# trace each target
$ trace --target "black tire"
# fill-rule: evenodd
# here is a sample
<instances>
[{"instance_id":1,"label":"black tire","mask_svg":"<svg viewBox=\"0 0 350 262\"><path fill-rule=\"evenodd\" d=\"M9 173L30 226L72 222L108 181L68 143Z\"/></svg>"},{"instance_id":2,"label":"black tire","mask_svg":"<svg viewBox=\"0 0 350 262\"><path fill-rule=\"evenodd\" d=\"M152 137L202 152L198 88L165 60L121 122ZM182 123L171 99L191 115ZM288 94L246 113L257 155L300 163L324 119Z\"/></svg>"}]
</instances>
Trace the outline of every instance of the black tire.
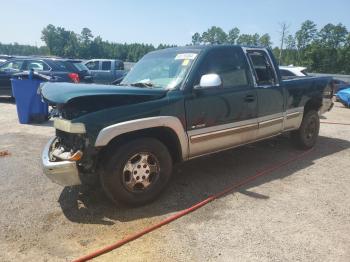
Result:
<instances>
[{"instance_id":1,"label":"black tire","mask_svg":"<svg viewBox=\"0 0 350 262\"><path fill-rule=\"evenodd\" d=\"M171 176L172 168L172 159L168 150L165 145L158 140L153 138L140 138L109 149L109 156L105 161L103 170L100 176L101 184L106 194L111 200L117 204L121 203L136 206L142 205L153 201L161 192L167 184ZM151 166L159 172L154 172L149 168L146 176L147 170L142 168L146 166ZM136 183L134 187L130 188L131 180ZM144 157L142 163L140 158L148 155L147 161ZM140 177L135 177L137 176L133 173L139 171ZM130 166L134 166L134 171L130 172ZM141 179L142 175L142 182L138 183L136 179ZM144 183L150 183L145 188ZM147 163L150 161L154 162L151 164ZM140 165L141 170L137 169ZM131 160L136 162L132 164ZM140 160L137 159L139 154Z\"/></svg>"},{"instance_id":2,"label":"black tire","mask_svg":"<svg viewBox=\"0 0 350 262\"><path fill-rule=\"evenodd\" d=\"M309 110L304 116L302 122L298 130L292 131L291 134L292 143L300 149L309 149L313 147L316 143L318 137L320 125L320 122L319 117L317 111L313 110Z\"/></svg>"}]
</instances>

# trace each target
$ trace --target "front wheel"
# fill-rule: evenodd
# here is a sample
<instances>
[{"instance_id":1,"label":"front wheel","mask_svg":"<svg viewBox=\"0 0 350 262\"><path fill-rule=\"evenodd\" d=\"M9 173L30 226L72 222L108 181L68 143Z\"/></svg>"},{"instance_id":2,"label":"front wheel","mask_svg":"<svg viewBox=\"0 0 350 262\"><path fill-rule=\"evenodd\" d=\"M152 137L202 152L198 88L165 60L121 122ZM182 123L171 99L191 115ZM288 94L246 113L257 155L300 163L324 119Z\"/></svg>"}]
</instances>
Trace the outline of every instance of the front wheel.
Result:
<instances>
[{"instance_id":1,"label":"front wheel","mask_svg":"<svg viewBox=\"0 0 350 262\"><path fill-rule=\"evenodd\" d=\"M152 201L159 195L166 185L171 175L172 167L172 160L168 149L159 140L152 138L140 138L110 149L110 156L106 161L104 169L100 177L102 187L111 200L117 203L121 202L131 205L142 205Z\"/></svg>"},{"instance_id":2,"label":"front wheel","mask_svg":"<svg viewBox=\"0 0 350 262\"><path fill-rule=\"evenodd\" d=\"M291 138L293 143L299 148L304 149L308 149L313 147L316 143L318 137L320 126L320 122L319 117L317 111L313 110L309 110L304 116L301 124L298 130L292 131L291 134Z\"/></svg>"}]
</instances>

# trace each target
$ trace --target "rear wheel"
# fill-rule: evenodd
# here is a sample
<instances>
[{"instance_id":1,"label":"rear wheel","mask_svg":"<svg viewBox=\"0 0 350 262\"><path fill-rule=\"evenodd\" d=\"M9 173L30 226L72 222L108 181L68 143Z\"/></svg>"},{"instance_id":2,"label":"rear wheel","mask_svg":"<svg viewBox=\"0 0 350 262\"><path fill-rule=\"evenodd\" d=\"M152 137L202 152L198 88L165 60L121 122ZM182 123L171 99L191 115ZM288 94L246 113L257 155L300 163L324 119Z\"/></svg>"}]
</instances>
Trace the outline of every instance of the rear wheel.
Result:
<instances>
[{"instance_id":1,"label":"rear wheel","mask_svg":"<svg viewBox=\"0 0 350 262\"><path fill-rule=\"evenodd\" d=\"M315 144L317 140L319 132L320 124L319 116L318 115L317 111L313 110L309 110L304 116L301 124L298 130L292 131L291 134L291 138L293 143L299 148L303 149L307 149L312 148Z\"/></svg>"},{"instance_id":2,"label":"rear wheel","mask_svg":"<svg viewBox=\"0 0 350 262\"><path fill-rule=\"evenodd\" d=\"M132 205L141 205L152 201L159 195L166 185L171 175L172 167L172 160L168 150L161 142L156 139L150 138L141 138L110 149L110 156L106 161L104 169L100 177L102 186L107 195L116 203L124 203Z\"/></svg>"}]
</instances>

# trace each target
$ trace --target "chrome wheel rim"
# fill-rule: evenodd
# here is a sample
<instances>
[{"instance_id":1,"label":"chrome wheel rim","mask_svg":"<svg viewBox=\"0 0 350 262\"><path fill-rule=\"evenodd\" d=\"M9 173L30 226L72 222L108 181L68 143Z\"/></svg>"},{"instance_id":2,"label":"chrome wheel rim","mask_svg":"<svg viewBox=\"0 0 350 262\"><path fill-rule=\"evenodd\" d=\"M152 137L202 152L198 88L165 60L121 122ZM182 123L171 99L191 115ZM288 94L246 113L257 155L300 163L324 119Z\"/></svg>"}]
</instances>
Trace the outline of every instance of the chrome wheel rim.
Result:
<instances>
[{"instance_id":1,"label":"chrome wheel rim","mask_svg":"<svg viewBox=\"0 0 350 262\"><path fill-rule=\"evenodd\" d=\"M132 192L141 192L151 187L159 177L160 166L157 158L152 154L148 152L141 152L134 155L126 162L124 166L122 179L124 187L128 190Z\"/></svg>"}]
</instances>

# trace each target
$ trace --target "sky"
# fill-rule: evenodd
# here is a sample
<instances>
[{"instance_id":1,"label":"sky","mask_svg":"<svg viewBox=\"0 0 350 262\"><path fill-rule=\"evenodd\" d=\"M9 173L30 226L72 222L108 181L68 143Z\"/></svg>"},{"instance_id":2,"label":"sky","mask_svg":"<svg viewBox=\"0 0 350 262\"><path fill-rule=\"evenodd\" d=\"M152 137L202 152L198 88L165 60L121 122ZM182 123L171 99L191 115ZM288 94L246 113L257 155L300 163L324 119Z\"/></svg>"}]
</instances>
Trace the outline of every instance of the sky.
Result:
<instances>
[{"instance_id":1,"label":"sky","mask_svg":"<svg viewBox=\"0 0 350 262\"><path fill-rule=\"evenodd\" d=\"M321 28L328 23L342 23L350 30L350 0L334 0L330 1L320 0L251 0L247 1L221 0L176 0L171 1L161 0L135 0L129 1L97 0L62 0L58 1L48 0L27 1L23 0L1 1L0 10L1 23L0 28L0 43L11 43L16 42L22 44L41 45L45 44L41 40L41 31L46 25L51 24L62 27L80 33L83 27L88 27L95 36L99 35L105 40L122 43L142 42L157 45L161 43L168 44L184 45L191 42L191 36L196 32L203 32L213 25L218 26L227 31L234 27L238 27L242 33L269 33L272 38L273 45L279 45L280 37L280 23L285 22L289 25L289 32L294 34L304 20L311 19Z\"/></svg>"}]
</instances>

